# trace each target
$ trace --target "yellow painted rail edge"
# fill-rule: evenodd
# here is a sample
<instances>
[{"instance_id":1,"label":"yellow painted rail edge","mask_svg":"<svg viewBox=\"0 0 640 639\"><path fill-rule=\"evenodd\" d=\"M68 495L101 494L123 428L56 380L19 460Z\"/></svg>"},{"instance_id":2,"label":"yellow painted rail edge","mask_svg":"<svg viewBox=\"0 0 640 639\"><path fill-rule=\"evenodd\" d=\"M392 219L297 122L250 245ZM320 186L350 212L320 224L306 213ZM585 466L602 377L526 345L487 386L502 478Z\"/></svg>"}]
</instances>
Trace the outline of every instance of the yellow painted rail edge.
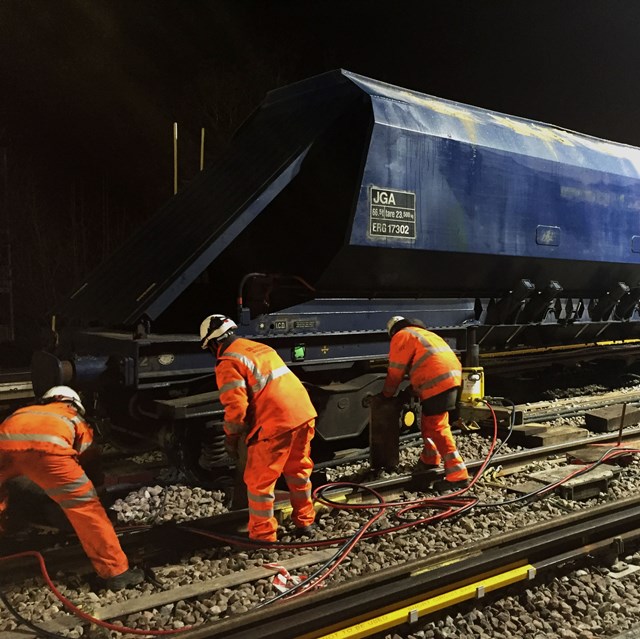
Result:
<instances>
[{"instance_id":1,"label":"yellow painted rail edge","mask_svg":"<svg viewBox=\"0 0 640 639\"><path fill-rule=\"evenodd\" d=\"M536 572L535 567L530 564L524 565L504 572L426 599L342 629L326 635L322 635L320 639L360 639L402 624L415 622L418 618L473 598L480 598L486 593L528 579L534 579Z\"/></svg>"}]
</instances>

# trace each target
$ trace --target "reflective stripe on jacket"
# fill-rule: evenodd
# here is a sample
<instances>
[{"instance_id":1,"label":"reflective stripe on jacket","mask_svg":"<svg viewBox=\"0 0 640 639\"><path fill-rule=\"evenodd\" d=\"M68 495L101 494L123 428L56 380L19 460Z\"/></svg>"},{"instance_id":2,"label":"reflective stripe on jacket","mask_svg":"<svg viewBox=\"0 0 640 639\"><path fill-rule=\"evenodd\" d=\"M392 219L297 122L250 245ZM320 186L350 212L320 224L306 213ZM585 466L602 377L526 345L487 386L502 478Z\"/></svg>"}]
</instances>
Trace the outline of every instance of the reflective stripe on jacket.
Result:
<instances>
[{"instance_id":1,"label":"reflective stripe on jacket","mask_svg":"<svg viewBox=\"0 0 640 639\"><path fill-rule=\"evenodd\" d=\"M264 344L243 338L236 338L218 358L216 366L216 380L224 410L224 430L227 435L246 434L247 441L260 428L260 440L299 426L315 418L317 414L306 390L298 378L286 365L274 349Z\"/></svg>"},{"instance_id":2,"label":"reflective stripe on jacket","mask_svg":"<svg viewBox=\"0 0 640 639\"><path fill-rule=\"evenodd\" d=\"M55 402L43 405L33 405L18 409L0 424L0 451L11 451L30 450L59 455L75 455L83 453L93 442L93 433L91 427L77 412L72 406L64 402Z\"/></svg>"},{"instance_id":3,"label":"reflective stripe on jacket","mask_svg":"<svg viewBox=\"0 0 640 639\"><path fill-rule=\"evenodd\" d=\"M429 398L461 384L461 365L455 353L441 337L428 330L411 326L399 330L391 339L387 374L382 393L388 397L393 396L406 374L414 390L422 400Z\"/></svg>"}]
</instances>

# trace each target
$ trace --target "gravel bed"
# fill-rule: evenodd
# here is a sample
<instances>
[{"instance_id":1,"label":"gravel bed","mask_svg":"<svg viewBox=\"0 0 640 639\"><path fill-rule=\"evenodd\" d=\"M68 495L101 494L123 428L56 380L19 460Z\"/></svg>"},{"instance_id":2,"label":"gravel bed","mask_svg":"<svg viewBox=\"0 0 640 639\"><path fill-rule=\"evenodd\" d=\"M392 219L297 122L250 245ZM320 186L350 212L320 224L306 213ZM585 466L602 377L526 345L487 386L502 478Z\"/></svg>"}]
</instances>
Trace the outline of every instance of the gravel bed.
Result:
<instances>
[{"instance_id":1,"label":"gravel bed","mask_svg":"<svg viewBox=\"0 0 640 639\"><path fill-rule=\"evenodd\" d=\"M553 635L554 624L569 634L559 635L587 639L597 636L610 636L634 624L640 611L640 571L620 580L611 579L608 569L581 570L544 586L531 586L525 593L485 603L479 611L470 610L452 617L446 616L420 630L397 637L497 637L518 636L536 638ZM433 525L385 535L358 545L326 583L335 584L400 563L429 556L479 540L621 497L636 494L640 483L640 463L636 460L624 468L619 477L611 481L608 493L586 501L576 502L553 495L531 503L473 510L464 516ZM313 550L277 549L240 550L228 547L216 547L185 555L178 563L155 568L163 588L148 583L115 593L110 591L93 592L74 575L61 572L53 577L64 595L86 610L184 585L208 580L267 563L279 563ZM141 629L173 629L200 624L244 612L279 594L269 578L231 588L225 588L187 600L132 615L122 620L125 625ZM226 510L223 493L183 485L159 486L143 488L114 503L112 509L123 524L180 521L219 514ZM46 627L46 621L63 607L37 578L6 593L19 612L29 619ZM318 518L318 540L352 534L364 522L366 514L360 511L322 511ZM457 441L462 454L467 460L484 458L491 444L484 435L473 432L459 435ZM329 481L361 481L372 476L366 460L327 471ZM472 491L482 502L501 502L514 494L489 485L477 484ZM420 446L401 450L399 473L409 473L418 458ZM15 629L18 625L2 606L0 612L0 632ZM547 460L530 466L528 473L557 468L557 460ZM376 523L378 529L395 524L394 514L389 512ZM581 418L559 418L555 424L582 424ZM61 635L72 637L82 636L82 626L78 626ZM285 543L291 539L288 523L278 535ZM525 474L508 477L508 482L529 481ZM521 447L505 446L500 453L517 452ZM402 498L414 499L424 495L408 491ZM110 630L104 636L123 636ZM635 554L624 561L640 561Z\"/></svg>"},{"instance_id":2,"label":"gravel bed","mask_svg":"<svg viewBox=\"0 0 640 639\"><path fill-rule=\"evenodd\" d=\"M640 624L640 553L635 553L609 567L595 566L583 567L545 578L544 583L526 588L510 588L486 598L481 605L464 604L426 623L417 623L414 628L383 635L386 639L511 639L546 639L550 637L560 637L568 639L596 639L600 637L614 637Z\"/></svg>"},{"instance_id":3,"label":"gravel bed","mask_svg":"<svg viewBox=\"0 0 640 639\"><path fill-rule=\"evenodd\" d=\"M228 512L228 508L224 505L225 497L223 491L211 491L198 487L192 487L184 485L161 486L157 485L142 488L128 494L125 498L116 500L110 509L117 514L117 524L153 524L171 521L180 522L217 515Z\"/></svg>"}]
</instances>

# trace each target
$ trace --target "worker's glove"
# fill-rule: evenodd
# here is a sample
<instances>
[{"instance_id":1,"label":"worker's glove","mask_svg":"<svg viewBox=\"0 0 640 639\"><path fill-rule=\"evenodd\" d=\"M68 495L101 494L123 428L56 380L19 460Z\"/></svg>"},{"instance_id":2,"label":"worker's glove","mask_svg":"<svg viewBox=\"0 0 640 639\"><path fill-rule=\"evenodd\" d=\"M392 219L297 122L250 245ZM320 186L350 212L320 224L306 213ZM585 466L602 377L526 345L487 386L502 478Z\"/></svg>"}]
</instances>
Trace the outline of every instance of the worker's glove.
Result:
<instances>
[{"instance_id":1,"label":"worker's glove","mask_svg":"<svg viewBox=\"0 0 640 639\"><path fill-rule=\"evenodd\" d=\"M225 435L225 450L228 456L234 459L238 459L239 454L238 451L239 439L240 439L239 435Z\"/></svg>"},{"instance_id":2,"label":"worker's glove","mask_svg":"<svg viewBox=\"0 0 640 639\"><path fill-rule=\"evenodd\" d=\"M382 392L375 394L369 394L364 397L363 402L363 406L366 407L370 406L373 403L382 400L386 400L393 399L393 397L388 397L384 396Z\"/></svg>"}]
</instances>

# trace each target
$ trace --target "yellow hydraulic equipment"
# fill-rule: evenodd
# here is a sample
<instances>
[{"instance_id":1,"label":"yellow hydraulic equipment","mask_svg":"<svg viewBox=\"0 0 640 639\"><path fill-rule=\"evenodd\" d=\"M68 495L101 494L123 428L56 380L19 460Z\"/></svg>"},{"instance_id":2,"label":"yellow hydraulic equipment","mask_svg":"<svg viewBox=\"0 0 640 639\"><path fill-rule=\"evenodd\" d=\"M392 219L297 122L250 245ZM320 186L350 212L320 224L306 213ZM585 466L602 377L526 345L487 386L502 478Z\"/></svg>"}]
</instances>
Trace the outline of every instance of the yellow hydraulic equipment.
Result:
<instances>
[{"instance_id":1,"label":"yellow hydraulic equipment","mask_svg":"<svg viewBox=\"0 0 640 639\"><path fill-rule=\"evenodd\" d=\"M484 398L484 372L482 367L464 367L462 370L462 380L460 400L460 404L473 405Z\"/></svg>"},{"instance_id":2,"label":"yellow hydraulic equipment","mask_svg":"<svg viewBox=\"0 0 640 639\"><path fill-rule=\"evenodd\" d=\"M458 413L459 417L456 423L456 427L466 431L477 430L479 427L477 422L483 418L483 413L482 408L484 408L482 401L484 397L484 371L482 367L476 366L462 367L462 379L460 396L458 402Z\"/></svg>"}]
</instances>

